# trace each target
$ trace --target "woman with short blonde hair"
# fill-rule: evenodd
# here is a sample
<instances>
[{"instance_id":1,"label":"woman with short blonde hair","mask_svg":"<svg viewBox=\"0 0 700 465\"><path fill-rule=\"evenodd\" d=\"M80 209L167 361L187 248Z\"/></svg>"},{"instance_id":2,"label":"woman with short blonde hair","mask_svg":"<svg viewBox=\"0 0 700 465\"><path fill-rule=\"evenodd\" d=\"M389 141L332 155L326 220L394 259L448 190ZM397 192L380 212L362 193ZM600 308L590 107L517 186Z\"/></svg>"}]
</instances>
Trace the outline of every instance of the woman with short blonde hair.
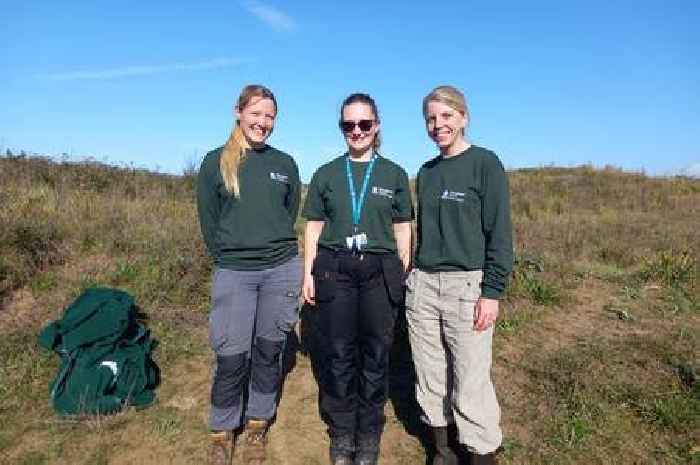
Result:
<instances>
[{"instance_id":1,"label":"woman with short blonde hair","mask_svg":"<svg viewBox=\"0 0 700 465\"><path fill-rule=\"evenodd\" d=\"M471 144L465 136L469 115L465 98L459 90L450 86L441 86L432 90L423 100L423 113L428 134L438 147L439 154L421 167L416 184L419 214L415 266L407 280L406 306L410 341L417 374L416 394L423 411L423 419L431 428L437 452L433 465L456 465L462 452L467 453L471 465L495 464L494 453L501 444L500 410L490 375L492 338L499 307L512 266L512 233L507 176L498 157L490 150Z\"/></svg>"}]
</instances>

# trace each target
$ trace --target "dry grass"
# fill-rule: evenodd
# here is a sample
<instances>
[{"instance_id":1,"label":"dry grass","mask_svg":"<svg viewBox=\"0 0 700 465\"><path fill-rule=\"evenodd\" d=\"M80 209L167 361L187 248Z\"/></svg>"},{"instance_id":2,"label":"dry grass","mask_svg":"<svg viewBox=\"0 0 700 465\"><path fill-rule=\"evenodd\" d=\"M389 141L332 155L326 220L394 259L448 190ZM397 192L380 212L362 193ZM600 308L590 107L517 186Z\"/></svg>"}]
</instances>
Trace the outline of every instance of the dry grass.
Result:
<instances>
[{"instance_id":1,"label":"dry grass","mask_svg":"<svg viewBox=\"0 0 700 465\"><path fill-rule=\"evenodd\" d=\"M0 368L0 464L112 464L199 463L204 459L210 361L206 340L206 322L211 268L200 237L193 200L193 173L179 177L105 166L98 163L56 163L42 158L0 158ZM698 379L700 344L700 295L697 281L700 207L700 181L683 178L657 179L610 169L583 168L522 170L510 173L518 265L497 328L494 375L502 404L505 435L503 464L605 464L700 463L700 386ZM53 417L46 388L58 365L55 356L38 351L35 338L40 328L86 287L97 284L119 287L133 294L150 319L150 326L161 343L157 355L164 377L157 406L140 412L128 410L116 416L67 421ZM327 439L317 413L315 384L307 356L298 355L296 367L288 379L271 445L274 463L304 465L325 463ZM415 402L411 390L412 370L405 340L399 336L392 374L392 392L382 458L384 464L423 464L425 459Z\"/></svg>"}]
</instances>

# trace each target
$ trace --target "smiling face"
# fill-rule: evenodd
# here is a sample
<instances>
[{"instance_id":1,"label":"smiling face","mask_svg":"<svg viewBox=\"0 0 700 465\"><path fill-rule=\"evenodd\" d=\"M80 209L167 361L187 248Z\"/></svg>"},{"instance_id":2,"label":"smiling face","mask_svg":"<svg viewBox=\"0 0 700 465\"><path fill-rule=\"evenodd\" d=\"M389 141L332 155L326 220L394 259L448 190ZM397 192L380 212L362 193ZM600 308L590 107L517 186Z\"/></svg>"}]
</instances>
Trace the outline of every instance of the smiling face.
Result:
<instances>
[{"instance_id":1,"label":"smiling face","mask_svg":"<svg viewBox=\"0 0 700 465\"><path fill-rule=\"evenodd\" d=\"M355 123L351 131L342 131L351 154L360 156L373 149L373 144L380 125L378 120L371 107L367 103L359 102L354 102L344 107L342 111L341 127L343 123ZM371 127L367 130L363 130L361 127L368 123L359 123L362 121L372 121Z\"/></svg>"},{"instance_id":2,"label":"smiling face","mask_svg":"<svg viewBox=\"0 0 700 465\"><path fill-rule=\"evenodd\" d=\"M259 148L264 146L265 142L272 132L276 115L276 109L275 104L272 99L264 97L253 97L242 109L237 107L235 111L236 117L239 121L240 126L247 141L254 148Z\"/></svg>"},{"instance_id":3,"label":"smiling face","mask_svg":"<svg viewBox=\"0 0 700 465\"><path fill-rule=\"evenodd\" d=\"M448 152L450 148L461 143L464 139L464 135L463 131L467 123L467 119L465 115L452 107L442 102L432 100L427 103L425 115L426 123L426 127L428 134L438 146L441 152Z\"/></svg>"}]
</instances>

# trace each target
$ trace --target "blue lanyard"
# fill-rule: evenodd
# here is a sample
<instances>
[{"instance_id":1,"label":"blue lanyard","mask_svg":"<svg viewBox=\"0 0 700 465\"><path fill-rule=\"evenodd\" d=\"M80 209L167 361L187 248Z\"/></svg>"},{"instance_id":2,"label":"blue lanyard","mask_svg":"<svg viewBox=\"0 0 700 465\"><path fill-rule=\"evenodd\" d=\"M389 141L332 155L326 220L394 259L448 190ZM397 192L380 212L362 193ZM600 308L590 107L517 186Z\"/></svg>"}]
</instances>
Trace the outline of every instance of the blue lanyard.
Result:
<instances>
[{"instance_id":1,"label":"blue lanyard","mask_svg":"<svg viewBox=\"0 0 700 465\"><path fill-rule=\"evenodd\" d=\"M349 154L346 158L346 170L348 181L348 185L351 197L353 225L356 229L360 222L363 204L367 193L369 182L375 161L377 158L377 154L374 154L365 172L362 189L358 200L353 180L350 157Z\"/></svg>"}]
</instances>

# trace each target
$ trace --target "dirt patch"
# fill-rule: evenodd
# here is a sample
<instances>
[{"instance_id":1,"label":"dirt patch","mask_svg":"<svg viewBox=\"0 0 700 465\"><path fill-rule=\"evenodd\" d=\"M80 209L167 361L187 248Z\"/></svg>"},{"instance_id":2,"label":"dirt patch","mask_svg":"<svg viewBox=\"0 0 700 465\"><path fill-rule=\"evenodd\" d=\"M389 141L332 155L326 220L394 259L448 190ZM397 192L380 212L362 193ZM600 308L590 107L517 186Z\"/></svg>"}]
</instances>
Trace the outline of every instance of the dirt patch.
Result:
<instances>
[{"instance_id":1,"label":"dirt patch","mask_svg":"<svg viewBox=\"0 0 700 465\"><path fill-rule=\"evenodd\" d=\"M0 313L0 331L4 333L9 333L21 330L25 331L29 328L38 327L45 318L45 312L40 309L31 292L25 288L13 292L7 300L5 307Z\"/></svg>"}]
</instances>

